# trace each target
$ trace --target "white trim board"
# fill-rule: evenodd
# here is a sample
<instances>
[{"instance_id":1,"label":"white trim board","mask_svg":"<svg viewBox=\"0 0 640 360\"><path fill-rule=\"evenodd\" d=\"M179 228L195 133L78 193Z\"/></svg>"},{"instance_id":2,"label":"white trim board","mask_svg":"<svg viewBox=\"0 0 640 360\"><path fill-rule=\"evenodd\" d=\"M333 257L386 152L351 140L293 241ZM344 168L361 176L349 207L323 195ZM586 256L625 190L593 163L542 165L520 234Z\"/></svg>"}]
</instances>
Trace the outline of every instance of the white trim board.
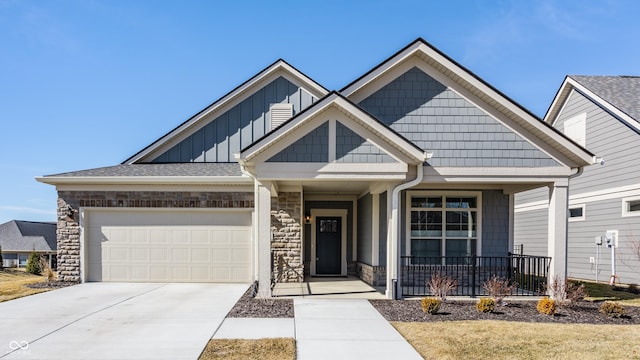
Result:
<instances>
[{"instance_id":1,"label":"white trim board","mask_svg":"<svg viewBox=\"0 0 640 360\"><path fill-rule=\"evenodd\" d=\"M569 196L569 205L572 206L578 205L582 203L588 203L592 202L616 199L627 198L636 196L640 197L640 184L631 185L618 187L584 193L572 195ZM548 200L539 200L515 205L515 213L544 209L548 208Z\"/></svg>"}]
</instances>

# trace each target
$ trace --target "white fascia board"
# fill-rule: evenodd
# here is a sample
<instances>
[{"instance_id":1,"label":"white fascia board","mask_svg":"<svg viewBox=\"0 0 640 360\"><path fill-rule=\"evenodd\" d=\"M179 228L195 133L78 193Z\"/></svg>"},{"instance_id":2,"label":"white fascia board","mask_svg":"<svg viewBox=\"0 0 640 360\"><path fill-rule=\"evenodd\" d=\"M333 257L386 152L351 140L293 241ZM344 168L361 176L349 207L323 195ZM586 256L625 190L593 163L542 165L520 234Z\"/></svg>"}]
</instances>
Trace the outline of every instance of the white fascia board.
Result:
<instances>
[{"instance_id":1,"label":"white fascia board","mask_svg":"<svg viewBox=\"0 0 640 360\"><path fill-rule=\"evenodd\" d=\"M261 179L276 180L301 179L326 179L359 180L363 179L370 180L405 180L408 169L408 165L403 163L258 163L255 168L256 176Z\"/></svg>"},{"instance_id":2,"label":"white fascia board","mask_svg":"<svg viewBox=\"0 0 640 360\"><path fill-rule=\"evenodd\" d=\"M48 176L44 177L36 177L36 181L52 185L79 184L172 184L235 184L252 183L252 180L247 176L116 176L112 177L100 176L86 176L82 177L60 176Z\"/></svg>"},{"instance_id":3,"label":"white fascia board","mask_svg":"<svg viewBox=\"0 0 640 360\"><path fill-rule=\"evenodd\" d=\"M327 90L322 87L296 70L282 60L277 62L272 66L256 76L253 80L242 85L200 112L190 120L167 134L135 157L130 159L126 164L132 164L144 159L148 156L157 152L159 148L168 149L180 142L193 133L206 125L202 120L209 118L216 113L222 114L240 103L253 94L252 89L263 84L267 84L280 76L282 76L289 81L303 88L317 98L321 98L327 94Z\"/></svg>"},{"instance_id":4,"label":"white fascia board","mask_svg":"<svg viewBox=\"0 0 640 360\"><path fill-rule=\"evenodd\" d=\"M465 183L499 183L503 184L512 183L568 183L568 176L571 175L571 169L563 167L520 168L500 167L425 167L424 172L424 182Z\"/></svg>"}]
</instances>

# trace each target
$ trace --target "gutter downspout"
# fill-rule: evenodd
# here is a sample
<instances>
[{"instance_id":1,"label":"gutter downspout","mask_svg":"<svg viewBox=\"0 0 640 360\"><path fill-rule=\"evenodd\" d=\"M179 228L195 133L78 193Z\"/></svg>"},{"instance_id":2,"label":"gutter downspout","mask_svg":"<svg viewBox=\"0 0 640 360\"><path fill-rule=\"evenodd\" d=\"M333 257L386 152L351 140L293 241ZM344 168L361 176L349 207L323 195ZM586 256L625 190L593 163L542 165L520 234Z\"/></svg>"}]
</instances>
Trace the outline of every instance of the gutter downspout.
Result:
<instances>
[{"instance_id":1,"label":"gutter downspout","mask_svg":"<svg viewBox=\"0 0 640 360\"><path fill-rule=\"evenodd\" d=\"M401 299L401 280L399 276L401 264L401 252L399 220L399 195L401 191L405 190L421 183L424 176L424 162L428 160L432 157L433 153L424 152L424 157L420 163L416 165L417 173L416 178L408 182L402 183L394 187L392 191L391 208L391 235L387 242L387 276L386 297L389 299Z\"/></svg>"}]
</instances>

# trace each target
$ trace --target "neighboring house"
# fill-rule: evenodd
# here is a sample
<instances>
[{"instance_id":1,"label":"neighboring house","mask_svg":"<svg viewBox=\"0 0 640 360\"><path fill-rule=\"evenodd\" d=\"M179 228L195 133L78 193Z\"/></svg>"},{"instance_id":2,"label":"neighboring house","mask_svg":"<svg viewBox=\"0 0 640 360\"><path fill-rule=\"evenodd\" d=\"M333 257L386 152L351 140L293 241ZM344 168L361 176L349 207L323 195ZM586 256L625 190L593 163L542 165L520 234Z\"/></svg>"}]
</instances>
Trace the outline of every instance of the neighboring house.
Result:
<instances>
[{"instance_id":1,"label":"neighboring house","mask_svg":"<svg viewBox=\"0 0 640 360\"><path fill-rule=\"evenodd\" d=\"M259 282L259 294L269 296L271 282L302 281L305 274L316 276L358 275L368 283L385 286L388 298L402 288L401 255L428 256L507 256L513 245L513 193L545 185L554 195L550 201L551 273L564 275L567 189L569 175L594 161L593 155L423 40L419 38L339 91L330 91L280 59L119 165L40 177L39 181L55 185L58 192L58 236L60 276L65 281L160 281Z\"/></svg>"},{"instance_id":2,"label":"neighboring house","mask_svg":"<svg viewBox=\"0 0 640 360\"><path fill-rule=\"evenodd\" d=\"M583 173L570 180L568 240L568 276L575 278L591 280L610 281L612 273L612 254L605 238L601 245L596 245L596 237L604 237L608 234L615 246L615 280L624 283L640 283L640 262L638 248L640 241L640 159L637 154L640 147L640 77L626 76L567 76L562 84L545 117L544 121L573 139L582 146L602 157L603 161L585 168ZM547 254L546 229L541 225L546 224L548 194L544 191L534 190L516 195L516 217L515 228L516 244L522 244L526 254Z\"/></svg>"},{"instance_id":3,"label":"neighboring house","mask_svg":"<svg viewBox=\"0 0 640 360\"><path fill-rule=\"evenodd\" d=\"M27 262L29 255L33 252L47 257L51 266L55 269L56 253L56 223L50 222L37 222L13 220L0 225L0 243L4 267L26 267Z\"/></svg>"}]
</instances>

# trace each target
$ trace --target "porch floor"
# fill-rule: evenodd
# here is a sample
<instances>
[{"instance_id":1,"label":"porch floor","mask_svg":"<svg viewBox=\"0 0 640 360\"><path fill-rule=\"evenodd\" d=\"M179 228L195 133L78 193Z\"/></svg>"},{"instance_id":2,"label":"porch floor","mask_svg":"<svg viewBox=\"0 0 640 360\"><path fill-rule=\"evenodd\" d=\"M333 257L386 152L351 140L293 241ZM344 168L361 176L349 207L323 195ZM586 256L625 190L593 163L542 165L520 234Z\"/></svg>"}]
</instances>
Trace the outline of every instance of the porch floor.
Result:
<instances>
[{"instance_id":1,"label":"porch floor","mask_svg":"<svg viewBox=\"0 0 640 360\"><path fill-rule=\"evenodd\" d=\"M384 287L376 289L356 277L350 276L348 277L305 277L304 283L277 283L272 292L272 297L285 298L349 298L372 299L384 299Z\"/></svg>"}]
</instances>

